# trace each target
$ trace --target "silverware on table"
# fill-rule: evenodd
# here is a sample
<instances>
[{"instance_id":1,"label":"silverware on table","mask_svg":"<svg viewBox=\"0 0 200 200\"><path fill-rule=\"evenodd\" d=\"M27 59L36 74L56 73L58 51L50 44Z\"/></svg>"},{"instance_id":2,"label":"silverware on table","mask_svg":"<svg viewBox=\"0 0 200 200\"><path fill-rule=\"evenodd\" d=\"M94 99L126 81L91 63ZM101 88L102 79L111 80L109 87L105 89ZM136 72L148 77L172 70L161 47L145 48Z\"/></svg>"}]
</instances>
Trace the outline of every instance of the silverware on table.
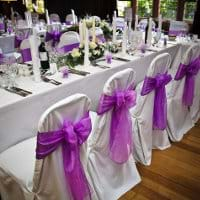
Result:
<instances>
[{"instance_id":1,"label":"silverware on table","mask_svg":"<svg viewBox=\"0 0 200 200\"><path fill-rule=\"evenodd\" d=\"M55 85L59 85L62 84L62 83L53 79L48 78L44 76L41 76L41 79L45 82L50 83Z\"/></svg>"},{"instance_id":2,"label":"silverware on table","mask_svg":"<svg viewBox=\"0 0 200 200\"><path fill-rule=\"evenodd\" d=\"M33 93L30 92L25 90L24 90L20 88L14 87L6 87L2 88L9 92L19 95L23 97L25 97Z\"/></svg>"},{"instance_id":3,"label":"silverware on table","mask_svg":"<svg viewBox=\"0 0 200 200\"><path fill-rule=\"evenodd\" d=\"M126 62L130 62L130 60L125 58L115 57L116 56L112 57L112 59Z\"/></svg>"},{"instance_id":4,"label":"silverware on table","mask_svg":"<svg viewBox=\"0 0 200 200\"><path fill-rule=\"evenodd\" d=\"M70 68L72 69L68 69L69 73L75 74L78 75L85 76L91 73L88 72L74 69Z\"/></svg>"}]
</instances>

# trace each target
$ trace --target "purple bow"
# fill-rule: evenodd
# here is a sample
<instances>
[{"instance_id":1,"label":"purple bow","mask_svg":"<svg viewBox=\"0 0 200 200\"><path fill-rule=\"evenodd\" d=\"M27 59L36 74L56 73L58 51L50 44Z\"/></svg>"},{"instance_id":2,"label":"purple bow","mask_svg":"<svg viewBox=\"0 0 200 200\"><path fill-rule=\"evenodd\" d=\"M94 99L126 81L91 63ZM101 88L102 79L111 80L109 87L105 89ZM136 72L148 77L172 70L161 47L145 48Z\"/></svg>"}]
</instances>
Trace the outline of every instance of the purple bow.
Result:
<instances>
[{"instance_id":1,"label":"purple bow","mask_svg":"<svg viewBox=\"0 0 200 200\"><path fill-rule=\"evenodd\" d=\"M191 106L193 103L194 94L195 82L195 77L197 74L200 68L200 57L199 57L193 61L189 64L188 65L180 64L177 72L175 78L175 80L180 80L184 77L186 76L184 88L182 100L183 104L187 106Z\"/></svg>"},{"instance_id":2,"label":"purple bow","mask_svg":"<svg viewBox=\"0 0 200 200\"><path fill-rule=\"evenodd\" d=\"M22 49L21 52L23 62L33 61L32 60L31 52L30 48L26 48L28 49Z\"/></svg>"},{"instance_id":3,"label":"purple bow","mask_svg":"<svg viewBox=\"0 0 200 200\"><path fill-rule=\"evenodd\" d=\"M108 111L112 110L112 114L110 130L109 149L109 155L112 160L117 163L121 164L126 162L129 158L129 156L132 152L132 121L130 116L129 109L135 105L136 103L136 93L134 90L128 89L124 91L117 91L111 96L110 96L103 94L100 99L98 110L98 114L101 115Z\"/></svg>"},{"instance_id":4,"label":"purple bow","mask_svg":"<svg viewBox=\"0 0 200 200\"><path fill-rule=\"evenodd\" d=\"M48 41L52 40L53 42L52 41L52 46L55 47L55 46L60 40L60 38L62 34L60 31L53 31L51 32L47 32L46 35L46 41Z\"/></svg>"},{"instance_id":5,"label":"purple bow","mask_svg":"<svg viewBox=\"0 0 200 200\"><path fill-rule=\"evenodd\" d=\"M70 44L66 45L61 48L57 48L57 52L62 53L67 53L71 51L75 48L78 48L80 44L81 43L73 43L75 44Z\"/></svg>"},{"instance_id":6,"label":"purple bow","mask_svg":"<svg viewBox=\"0 0 200 200\"><path fill-rule=\"evenodd\" d=\"M66 180L70 188L72 196L74 200L82 200L88 197L91 199L91 195L88 182L85 175L80 159L79 150L80 152L80 147L87 139L92 129L91 120L89 116L89 112L87 112L81 120L74 125L71 121L65 120L64 121L63 125L60 130L41 133L38 133L37 140L36 158L41 160L53 152L62 144L63 162Z\"/></svg>"},{"instance_id":7,"label":"purple bow","mask_svg":"<svg viewBox=\"0 0 200 200\"><path fill-rule=\"evenodd\" d=\"M0 31L5 31L5 26L3 22L1 23L0 24Z\"/></svg>"},{"instance_id":8,"label":"purple bow","mask_svg":"<svg viewBox=\"0 0 200 200\"><path fill-rule=\"evenodd\" d=\"M26 39L28 38L29 34L27 34L18 36L16 34L15 39L15 48L21 47L20 46L21 42Z\"/></svg>"},{"instance_id":9,"label":"purple bow","mask_svg":"<svg viewBox=\"0 0 200 200\"><path fill-rule=\"evenodd\" d=\"M142 96L146 95L155 90L154 106L153 115L153 128L156 129L163 130L166 128L167 122L167 103L165 87L172 79L171 75L164 73L166 74L158 74L154 77L156 78L149 77L145 77L141 93Z\"/></svg>"}]
</instances>

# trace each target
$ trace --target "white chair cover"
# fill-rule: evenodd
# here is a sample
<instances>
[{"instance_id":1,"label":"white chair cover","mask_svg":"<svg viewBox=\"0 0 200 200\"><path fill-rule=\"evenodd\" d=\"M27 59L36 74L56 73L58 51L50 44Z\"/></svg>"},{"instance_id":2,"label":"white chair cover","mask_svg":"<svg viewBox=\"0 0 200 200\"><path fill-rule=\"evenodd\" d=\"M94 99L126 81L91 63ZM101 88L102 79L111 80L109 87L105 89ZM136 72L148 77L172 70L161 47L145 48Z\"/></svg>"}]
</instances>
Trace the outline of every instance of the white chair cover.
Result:
<instances>
[{"instance_id":1,"label":"white chair cover","mask_svg":"<svg viewBox=\"0 0 200 200\"><path fill-rule=\"evenodd\" d=\"M19 28L23 28L28 26L26 20L20 19L18 21L17 19L16 27Z\"/></svg>"},{"instance_id":2,"label":"white chair cover","mask_svg":"<svg viewBox=\"0 0 200 200\"><path fill-rule=\"evenodd\" d=\"M65 181L65 176L63 167L62 148L58 147L55 151L45 158L40 160L35 160L35 156L36 138L30 138L8 149L0 154L0 188L2 200L17 200L15 199L24 200L67 200L71 198L67 189L68 188ZM38 132L46 132L60 129L64 119L68 119L76 122L80 120L88 110L90 105L90 100L84 95L80 94L76 94L60 101L52 106L41 116L38 127ZM87 177L86 168L87 159L86 154L87 145L85 142L81 147L80 157ZM91 199L97 199L94 195ZM34 164L35 166L35 172L34 169Z\"/></svg>"},{"instance_id":3,"label":"white chair cover","mask_svg":"<svg viewBox=\"0 0 200 200\"><path fill-rule=\"evenodd\" d=\"M58 43L58 48L61 48L67 45L73 44L80 43L80 38L78 33L73 31L68 31L70 32L66 32L61 35L59 45Z\"/></svg>"},{"instance_id":4,"label":"white chair cover","mask_svg":"<svg viewBox=\"0 0 200 200\"><path fill-rule=\"evenodd\" d=\"M144 19L140 20L138 26L140 31L141 30L145 30L148 24L148 19ZM156 25L154 21L152 19L152 29L155 29L156 27Z\"/></svg>"},{"instance_id":5,"label":"white chair cover","mask_svg":"<svg viewBox=\"0 0 200 200\"><path fill-rule=\"evenodd\" d=\"M187 23L183 21L179 21L171 20L170 23L169 31L169 35L173 35L176 36L182 34L186 34L188 32L189 28L188 24Z\"/></svg>"},{"instance_id":6,"label":"white chair cover","mask_svg":"<svg viewBox=\"0 0 200 200\"><path fill-rule=\"evenodd\" d=\"M67 21L65 22L71 22L72 25L73 23L73 15L71 14L69 14L67 15L65 20ZM78 18L75 14L75 25L78 21Z\"/></svg>"},{"instance_id":7,"label":"white chair cover","mask_svg":"<svg viewBox=\"0 0 200 200\"><path fill-rule=\"evenodd\" d=\"M117 17L116 20L116 25L117 29L119 29L123 30L124 29L124 25L125 19L121 17Z\"/></svg>"},{"instance_id":8,"label":"white chair cover","mask_svg":"<svg viewBox=\"0 0 200 200\"><path fill-rule=\"evenodd\" d=\"M97 117L91 136L89 139L88 162L88 171L92 179L96 194L97 194L98 200L114 200L118 199L121 195L129 190L141 181L140 177L136 168L134 158L133 160L132 154L129 159L126 163L122 164L117 164L110 159L109 155L109 141L110 131L111 115L112 111L109 111L102 115ZM103 93L111 96L116 89L125 89L133 83L135 76L133 69L127 69L117 73L108 79L104 86Z\"/></svg>"},{"instance_id":9,"label":"white chair cover","mask_svg":"<svg viewBox=\"0 0 200 200\"><path fill-rule=\"evenodd\" d=\"M60 18L58 14L54 13L53 13L49 15L50 21L53 22L60 22Z\"/></svg>"},{"instance_id":10,"label":"white chair cover","mask_svg":"<svg viewBox=\"0 0 200 200\"><path fill-rule=\"evenodd\" d=\"M190 108L190 111L193 122L196 123L200 118L200 71L199 71L195 78L195 88L194 95L193 104ZM187 57L189 61L190 62L194 60L199 57L200 57L200 44L197 44L193 46L188 50L188 55Z\"/></svg>"},{"instance_id":11,"label":"white chair cover","mask_svg":"<svg viewBox=\"0 0 200 200\"><path fill-rule=\"evenodd\" d=\"M143 82L136 87L137 95L138 93L137 101L136 105L131 111L133 122L133 126L134 140L135 148L133 152L135 159L145 165L150 165L151 163L152 152L152 148L165 149L171 146L170 144L167 133L166 131L157 130L153 130L153 115L154 101L155 93L154 91L144 96L140 95L143 84ZM151 63L146 76L149 77L155 77L159 73L163 74L167 71L169 67L171 62L171 56L167 53L163 53L154 58L154 59Z\"/></svg>"},{"instance_id":12,"label":"white chair cover","mask_svg":"<svg viewBox=\"0 0 200 200\"><path fill-rule=\"evenodd\" d=\"M169 136L172 141L180 141L185 133L186 133L194 126L194 122L195 122L199 119L200 115L200 94L199 90L200 82L200 74L199 72L196 76L195 81L195 90L194 95L193 104L190 108L186 106L182 103L182 99L184 88L185 81L185 77L178 81L172 81L168 88L168 116L167 120L168 122L167 131ZM182 59L182 64L188 64L195 59L200 55L200 46L198 45L194 45L189 48L185 53ZM171 70L174 75L174 77L178 68L177 66L176 68Z\"/></svg>"}]
</instances>

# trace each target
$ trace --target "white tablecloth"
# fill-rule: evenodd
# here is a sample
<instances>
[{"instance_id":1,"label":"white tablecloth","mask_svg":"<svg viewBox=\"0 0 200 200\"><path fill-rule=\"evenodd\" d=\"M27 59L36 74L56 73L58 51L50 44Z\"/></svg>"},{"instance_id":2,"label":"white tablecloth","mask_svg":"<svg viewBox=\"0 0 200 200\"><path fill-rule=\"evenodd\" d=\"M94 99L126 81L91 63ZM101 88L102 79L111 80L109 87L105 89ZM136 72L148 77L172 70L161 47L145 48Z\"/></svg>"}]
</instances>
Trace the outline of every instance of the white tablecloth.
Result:
<instances>
[{"instance_id":1,"label":"white tablecloth","mask_svg":"<svg viewBox=\"0 0 200 200\"><path fill-rule=\"evenodd\" d=\"M38 121L42 113L50 106L56 102L66 97L75 93L83 93L89 96L92 101L92 108L94 111L97 106L100 95L101 95L104 84L109 77L116 72L130 67L136 71L136 84L144 79L147 70L153 58L158 54L165 52L171 53L172 59L172 66L177 67L181 60L181 56L184 48L180 45L172 45L166 48L161 49L157 52L148 51L144 57L136 55L132 57L128 56L131 60L130 62L126 62L115 60L112 63L110 69L101 69L97 67L90 66L86 67L78 67L82 70L90 72L91 74L85 77L73 74L69 74L69 78L63 79L60 74L56 74L53 78L63 83L62 85L58 86L43 82L36 83L29 78L31 77L22 77L17 80L19 87L33 92L33 94L25 98L8 92L0 88L0 152L26 138L28 138L37 134L37 127ZM109 65L102 61L102 65Z\"/></svg>"}]
</instances>

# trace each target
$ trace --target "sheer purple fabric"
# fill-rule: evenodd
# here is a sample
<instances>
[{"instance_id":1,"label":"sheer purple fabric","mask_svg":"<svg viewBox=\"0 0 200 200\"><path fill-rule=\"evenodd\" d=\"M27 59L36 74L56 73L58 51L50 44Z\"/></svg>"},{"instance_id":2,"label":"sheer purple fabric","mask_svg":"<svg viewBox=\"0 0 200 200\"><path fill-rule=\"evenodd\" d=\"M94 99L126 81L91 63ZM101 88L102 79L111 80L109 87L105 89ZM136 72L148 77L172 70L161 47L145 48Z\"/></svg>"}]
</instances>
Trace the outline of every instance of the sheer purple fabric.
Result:
<instances>
[{"instance_id":1,"label":"sheer purple fabric","mask_svg":"<svg viewBox=\"0 0 200 200\"><path fill-rule=\"evenodd\" d=\"M104 94L101 96L98 108L98 114L101 115L111 110L112 110L112 115L110 128L109 149L109 157L115 162L121 164L125 163L129 158L129 157L132 152L132 122L129 110L132 107L136 104L136 93L134 90L128 89L124 91L118 91L120 90L115 91L113 95L109 96Z\"/></svg>"},{"instance_id":2,"label":"sheer purple fabric","mask_svg":"<svg viewBox=\"0 0 200 200\"><path fill-rule=\"evenodd\" d=\"M75 48L79 48L80 43L76 43L72 44L66 45L61 48L57 49L58 52L63 53L67 53L71 51Z\"/></svg>"},{"instance_id":3,"label":"sheer purple fabric","mask_svg":"<svg viewBox=\"0 0 200 200\"><path fill-rule=\"evenodd\" d=\"M53 47L57 46L56 45L60 40L60 38L62 34L60 31L53 31L51 32L47 32L46 35L46 40L47 42L51 40L53 41L52 44Z\"/></svg>"},{"instance_id":4,"label":"sheer purple fabric","mask_svg":"<svg viewBox=\"0 0 200 200\"><path fill-rule=\"evenodd\" d=\"M70 189L73 200L83 200L87 198L91 199L91 195L88 181L87 181L80 159L80 154L79 156L80 147L87 139L92 129L91 120L89 116L89 112L87 112L81 120L75 124L65 119L62 126L59 130L41 133L38 133L37 140L36 158L41 160L53 152L62 144L63 164L66 178L66 182Z\"/></svg>"},{"instance_id":5,"label":"sheer purple fabric","mask_svg":"<svg viewBox=\"0 0 200 200\"><path fill-rule=\"evenodd\" d=\"M184 77L187 77L185 78L185 82L184 89L182 99L183 104L187 106L191 106L193 103L194 94L195 84L195 77L198 73L200 68L200 57L199 57L193 61L189 64L188 65L180 64L177 72L175 78L175 80L180 80Z\"/></svg>"},{"instance_id":6,"label":"sheer purple fabric","mask_svg":"<svg viewBox=\"0 0 200 200\"><path fill-rule=\"evenodd\" d=\"M29 34L26 34L22 35L19 36L17 34L15 37L15 48L21 47L20 46L22 41L28 38L29 36Z\"/></svg>"},{"instance_id":7,"label":"sheer purple fabric","mask_svg":"<svg viewBox=\"0 0 200 200\"><path fill-rule=\"evenodd\" d=\"M30 48L26 48L28 49L22 49L21 52L23 62L27 62L32 60L31 52Z\"/></svg>"},{"instance_id":8,"label":"sheer purple fabric","mask_svg":"<svg viewBox=\"0 0 200 200\"><path fill-rule=\"evenodd\" d=\"M156 129L163 130L166 128L167 122L167 103L165 87L172 79L171 75L170 75L166 73L164 74L158 74L154 77L156 78L149 77L145 77L141 93L142 96L146 95L155 90L154 106L153 115L153 128Z\"/></svg>"}]
</instances>

